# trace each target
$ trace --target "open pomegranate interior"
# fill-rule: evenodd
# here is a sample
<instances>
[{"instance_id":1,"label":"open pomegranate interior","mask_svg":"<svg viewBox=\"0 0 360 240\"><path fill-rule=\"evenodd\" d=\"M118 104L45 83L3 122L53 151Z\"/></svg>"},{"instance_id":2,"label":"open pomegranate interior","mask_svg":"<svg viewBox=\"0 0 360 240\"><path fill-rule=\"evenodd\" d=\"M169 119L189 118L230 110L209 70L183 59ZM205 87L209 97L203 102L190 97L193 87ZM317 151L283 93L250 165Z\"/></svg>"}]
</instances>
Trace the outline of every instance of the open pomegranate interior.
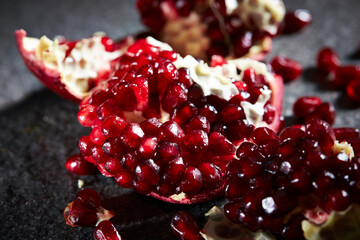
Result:
<instances>
[{"instance_id":1,"label":"open pomegranate interior","mask_svg":"<svg viewBox=\"0 0 360 240\"><path fill-rule=\"evenodd\" d=\"M80 151L88 161L94 163L104 175L113 177L121 187L133 187L137 192L150 195L162 200L177 203L193 203L213 198L223 194L225 168L232 157L238 144L248 137L253 128L259 126L268 126L277 131L279 127L283 87L282 79L268 72L265 64L252 60L233 60L211 68L202 61L198 61L189 55L183 58L171 49L168 45L150 38L138 41L129 47L126 53L120 57L117 67L109 80L94 88L91 94L82 101L78 115L81 124L92 128L90 135L81 138L79 144Z\"/></svg>"},{"instance_id":2,"label":"open pomegranate interior","mask_svg":"<svg viewBox=\"0 0 360 240\"><path fill-rule=\"evenodd\" d=\"M283 83L282 78L268 71L265 64L249 59L237 59L227 61L219 56L212 62L210 67L202 61L198 61L191 56L182 57L168 45L152 38L142 39L129 46L125 52L119 45L106 38L111 45L104 44L103 37L95 37L70 44L65 41L59 43L44 39L40 40L25 37L25 31L17 31L19 48L28 67L50 88L66 97L74 100L81 99L78 116L79 122L84 126L93 128L91 134L80 138L79 149L85 159L96 166L103 175L114 178L121 187L133 187L137 192L155 197L162 200L177 203L194 203L217 197L223 194L225 169L228 163L233 157L236 148L251 132L255 127L266 126L275 131L279 131L283 93ZM68 46L83 46L82 42L93 42L96 38L100 45L80 52L90 57L80 56L79 59L90 59L89 68L82 68L82 61L74 63L71 82L66 82L66 62L79 52ZM41 54L53 56L58 65L49 65L47 58L43 58L38 52L42 45L42 41L50 42ZM97 61L104 61L95 69L102 69L106 66L106 74L96 74L93 68ZM29 40L33 42L32 47L25 47ZM85 77L80 81L77 77L80 73ZM78 91L83 84L88 87ZM63 47L66 52L56 50ZM89 77L92 72L95 78ZM71 93L82 93L76 96ZM111 59L104 57L112 55Z\"/></svg>"},{"instance_id":3,"label":"open pomegranate interior","mask_svg":"<svg viewBox=\"0 0 360 240\"><path fill-rule=\"evenodd\" d=\"M262 230L280 234L287 239L301 239L303 235L302 221L307 220L313 224L318 225L324 223L332 212L344 211L355 203L360 204L358 181L360 176L359 164L360 156L360 142L359 129L343 128L332 129L329 123L318 119L309 120L304 129L290 127L283 130L279 136L275 135L271 130L264 128L256 128L250 136L250 142L243 142L237 150L236 157L228 164L225 196L230 201L224 206L226 216L235 223L242 223L254 231Z\"/></svg>"},{"instance_id":4,"label":"open pomegranate interior","mask_svg":"<svg viewBox=\"0 0 360 240\"><path fill-rule=\"evenodd\" d=\"M281 0L247 0L241 1L229 0L137 0L137 6L143 22L159 39L170 44L177 51L184 56L189 54L197 58L206 59L210 59L214 55L219 55L230 58L249 57L256 59L263 59L272 47L272 37L277 34L278 26L282 20L285 14L285 8Z\"/></svg>"}]
</instances>

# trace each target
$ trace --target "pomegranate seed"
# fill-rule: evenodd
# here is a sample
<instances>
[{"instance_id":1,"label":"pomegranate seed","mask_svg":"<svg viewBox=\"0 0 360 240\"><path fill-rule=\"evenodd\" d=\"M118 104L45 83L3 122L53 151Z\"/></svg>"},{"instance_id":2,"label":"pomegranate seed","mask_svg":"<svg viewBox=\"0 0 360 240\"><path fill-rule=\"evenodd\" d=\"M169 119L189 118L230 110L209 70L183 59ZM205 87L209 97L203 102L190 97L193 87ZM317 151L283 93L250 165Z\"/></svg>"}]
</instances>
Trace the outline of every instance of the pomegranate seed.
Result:
<instances>
[{"instance_id":1,"label":"pomegranate seed","mask_svg":"<svg viewBox=\"0 0 360 240\"><path fill-rule=\"evenodd\" d=\"M222 176L221 175L221 170L213 164L204 162L197 166L202 175L204 183L204 186L206 186L206 189L214 189L218 188L222 181L221 180Z\"/></svg>"},{"instance_id":2,"label":"pomegranate seed","mask_svg":"<svg viewBox=\"0 0 360 240\"><path fill-rule=\"evenodd\" d=\"M360 102L360 78L350 81L346 88L347 94L351 99L356 101L359 102Z\"/></svg>"},{"instance_id":3,"label":"pomegranate seed","mask_svg":"<svg viewBox=\"0 0 360 240\"><path fill-rule=\"evenodd\" d=\"M277 56L271 60L271 65L275 72L283 77L285 81L290 81L294 80L300 76L302 72L302 66L297 61L287 58L281 56Z\"/></svg>"},{"instance_id":4,"label":"pomegranate seed","mask_svg":"<svg viewBox=\"0 0 360 240\"><path fill-rule=\"evenodd\" d=\"M127 124L125 120L117 116L112 115L105 119L102 124L101 127L103 135L107 136L108 137L119 137L122 132Z\"/></svg>"},{"instance_id":5,"label":"pomegranate seed","mask_svg":"<svg viewBox=\"0 0 360 240\"><path fill-rule=\"evenodd\" d=\"M95 172L96 171L96 167L92 164L86 161L81 154L75 154L68 158L65 165L68 171L75 174L80 175L89 175Z\"/></svg>"},{"instance_id":6,"label":"pomegranate seed","mask_svg":"<svg viewBox=\"0 0 360 240\"><path fill-rule=\"evenodd\" d=\"M82 136L79 140L78 146L81 154L85 156L90 156L91 154L91 150L93 146L93 144L89 136Z\"/></svg>"},{"instance_id":7,"label":"pomegranate seed","mask_svg":"<svg viewBox=\"0 0 360 240\"><path fill-rule=\"evenodd\" d=\"M190 70L187 68L181 68L177 71L179 71L179 82L183 84L186 88L189 88L192 84L193 86L193 81L190 75Z\"/></svg>"},{"instance_id":8,"label":"pomegranate seed","mask_svg":"<svg viewBox=\"0 0 360 240\"><path fill-rule=\"evenodd\" d=\"M203 186L203 178L201 172L197 168L190 166L185 170L183 177L183 179L181 182L179 186L179 190L189 195L194 195L198 193L200 193L199 192Z\"/></svg>"},{"instance_id":9,"label":"pomegranate seed","mask_svg":"<svg viewBox=\"0 0 360 240\"><path fill-rule=\"evenodd\" d=\"M111 158L105 163L104 167L107 172L113 175L115 175L123 171L125 171L124 170L121 164L120 159L116 158Z\"/></svg>"},{"instance_id":10,"label":"pomegranate seed","mask_svg":"<svg viewBox=\"0 0 360 240\"><path fill-rule=\"evenodd\" d=\"M180 156L180 150L178 146L178 144L170 142L163 142L163 141L159 143L157 151L157 156L160 160L160 161L165 163L168 162L177 157Z\"/></svg>"},{"instance_id":11,"label":"pomegranate seed","mask_svg":"<svg viewBox=\"0 0 360 240\"><path fill-rule=\"evenodd\" d=\"M141 156L141 157L146 158L150 158L154 156L158 143L158 141L156 137L146 136L143 140L139 147L139 152Z\"/></svg>"},{"instance_id":12,"label":"pomegranate seed","mask_svg":"<svg viewBox=\"0 0 360 240\"><path fill-rule=\"evenodd\" d=\"M252 32L248 31L245 31L236 38L234 42L234 49L236 56L241 56L245 55L253 44L253 36Z\"/></svg>"},{"instance_id":13,"label":"pomegranate seed","mask_svg":"<svg viewBox=\"0 0 360 240\"><path fill-rule=\"evenodd\" d=\"M180 126L174 121L169 121L165 123L160 127L161 133L160 140L165 140L171 142L180 143L183 137L184 137L184 133Z\"/></svg>"},{"instance_id":14,"label":"pomegranate seed","mask_svg":"<svg viewBox=\"0 0 360 240\"><path fill-rule=\"evenodd\" d=\"M132 183L133 177L130 173L126 172L120 172L116 175L115 180L118 185L124 188L128 188L132 187Z\"/></svg>"},{"instance_id":15,"label":"pomegranate seed","mask_svg":"<svg viewBox=\"0 0 360 240\"><path fill-rule=\"evenodd\" d=\"M334 124L336 115L336 111L334 106L330 103L322 103L313 110L307 117L307 119L313 119L317 118L323 120L327 122L331 125Z\"/></svg>"},{"instance_id":16,"label":"pomegranate seed","mask_svg":"<svg viewBox=\"0 0 360 240\"><path fill-rule=\"evenodd\" d=\"M200 233L200 229L197 225L193 217L188 213L184 211L180 211L175 214L171 221L171 227L173 232L178 239L185 240L203 240L203 238Z\"/></svg>"},{"instance_id":17,"label":"pomegranate seed","mask_svg":"<svg viewBox=\"0 0 360 240\"><path fill-rule=\"evenodd\" d=\"M99 120L103 120L113 114L120 110L116 101L112 99L108 99L97 108L97 113Z\"/></svg>"},{"instance_id":18,"label":"pomegranate seed","mask_svg":"<svg viewBox=\"0 0 360 240\"><path fill-rule=\"evenodd\" d=\"M244 119L245 117L244 111L243 111L242 107L239 106L234 104L231 104L227 105L221 110L220 115L221 121L225 124L231 123L236 121L240 119Z\"/></svg>"},{"instance_id":19,"label":"pomegranate seed","mask_svg":"<svg viewBox=\"0 0 360 240\"><path fill-rule=\"evenodd\" d=\"M131 148L137 147L141 142L144 136L144 133L139 124L133 123L129 123L125 128L122 134L121 138L123 143L127 146Z\"/></svg>"},{"instance_id":20,"label":"pomegranate seed","mask_svg":"<svg viewBox=\"0 0 360 240\"><path fill-rule=\"evenodd\" d=\"M109 221L107 220L103 221L101 221L95 229L94 232L94 239L97 240L121 240L121 237L114 225Z\"/></svg>"},{"instance_id":21,"label":"pomegranate seed","mask_svg":"<svg viewBox=\"0 0 360 240\"><path fill-rule=\"evenodd\" d=\"M234 154L235 150L235 146L227 139L220 133L216 132L212 132L209 136L209 148L212 153L222 156L225 155L230 155Z\"/></svg>"},{"instance_id":22,"label":"pomegranate seed","mask_svg":"<svg viewBox=\"0 0 360 240\"><path fill-rule=\"evenodd\" d=\"M209 133L210 129L210 124L206 118L207 117L200 116L202 115L198 115L189 120L190 121L186 124L185 129L186 131L191 130L202 130L206 132L207 133Z\"/></svg>"},{"instance_id":23,"label":"pomegranate seed","mask_svg":"<svg viewBox=\"0 0 360 240\"><path fill-rule=\"evenodd\" d=\"M101 126L97 125L97 126L93 128L92 132L90 133L90 137L89 135L91 141L96 145L102 145L103 143L106 139L106 138L103 134L101 128Z\"/></svg>"},{"instance_id":24,"label":"pomegranate seed","mask_svg":"<svg viewBox=\"0 0 360 240\"><path fill-rule=\"evenodd\" d=\"M199 114L203 116L207 119L209 123L214 123L212 122L216 121L218 112L217 111L215 107L211 105L206 104L199 110Z\"/></svg>"},{"instance_id":25,"label":"pomegranate seed","mask_svg":"<svg viewBox=\"0 0 360 240\"><path fill-rule=\"evenodd\" d=\"M166 167L164 172L163 179L171 184L176 184L180 180L183 175L183 174L186 169L186 167L182 158L181 157L177 157L168 163L167 167Z\"/></svg>"},{"instance_id":26,"label":"pomegranate seed","mask_svg":"<svg viewBox=\"0 0 360 240\"><path fill-rule=\"evenodd\" d=\"M301 97L297 99L293 106L293 111L295 116L300 117L305 117L309 115L310 115L310 113L314 111L314 109L320 105L322 101L321 100L319 97L311 96L312 97L304 96L306 97Z\"/></svg>"},{"instance_id":27,"label":"pomegranate seed","mask_svg":"<svg viewBox=\"0 0 360 240\"><path fill-rule=\"evenodd\" d=\"M251 134L250 137L254 143L258 144L258 145L262 143L263 141L272 140L277 140L278 138L276 134L271 130L267 128L263 127L258 127L260 128L256 128Z\"/></svg>"},{"instance_id":28,"label":"pomegranate seed","mask_svg":"<svg viewBox=\"0 0 360 240\"><path fill-rule=\"evenodd\" d=\"M327 73L334 71L339 67L341 63L336 53L332 48L328 47L324 47L318 52L317 59L317 68Z\"/></svg>"},{"instance_id":29,"label":"pomegranate seed","mask_svg":"<svg viewBox=\"0 0 360 240\"><path fill-rule=\"evenodd\" d=\"M163 98L162 99L162 106L164 110L170 113L175 108L187 100L187 92L185 88L182 84L174 83L167 89Z\"/></svg>"},{"instance_id":30,"label":"pomegranate seed","mask_svg":"<svg viewBox=\"0 0 360 240\"><path fill-rule=\"evenodd\" d=\"M360 130L355 128L335 128L333 129L337 140L341 142L351 138L359 138L360 136Z\"/></svg>"},{"instance_id":31,"label":"pomegranate seed","mask_svg":"<svg viewBox=\"0 0 360 240\"><path fill-rule=\"evenodd\" d=\"M96 111L96 107L92 105L88 104L87 105L81 106L77 116L78 120L80 123L82 125L86 127L90 127L97 124L99 122Z\"/></svg>"},{"instance_id":32,"label":"pomegranate seed","mask_svg":"<svg viewBox=\"0 0 360 240\"><path fill-rule=\"evenodd\" d=\"M202 88L197 84L193 84L189 89L189 94L188 92L189 100L189 101L193 103L195 106L199 107L203 105L205 101L204 96L204 94Z\"/></svg>"},{"instance_id":33,"label":"pomegranate seed","mask_svg":"<svg viewBox=\"0 0 360 240\"><path fill-rule=\"evenodd\" d=\"M197 153L202 151L206 148L208 147L209 143L208 136L206 132L202 130L189 130L187 134L185 135L183 144L188 150L193 152L197 152Z\"/></svg>"},{"instance_id":34,"label":"pomegranate seed","mask_svg":"<svg viewBox=\"0 0 360 240\"><path fill-rule=\"evenodd\" d=\"M304 9L298 9L294 11L287 12L284 19L284 26L283 33L289 34L292 33L300 31L312 22L312 17L309 11Z\"/></svg>"},{"instance_id":35,"label":"pomegranate seed","mask_svg":"<svg viewBox=\"0 0 360 240\"><path fill-rule=\"evenodd\" d=\"M349 81L355 80L355 79L359 81L360 79L360 65L358 66L341 66L336 69L334 73L335 73L333 84L337 87L345 87L351 82ZM355 88L352 90L356 93L357 92L356 88Z\"/></svg>"},{"instance_id":36,"label":"pomegranate seed","mask_svg":"<svg viewBox=\"0 0 360 240\"><path fill-rule=\"evenodd\" d=\"M119 137L115 137L117 138L108 138L104 143L102 147L103 152L108 156L113 158L117 158L123 155L125 152L126 147L125 146Z\"/></svg>"},{"instance_id":37,"label":"pomegranate seed","mask_svg":"<svg viewBox=\"0 0 360 240\"><path fill-rule=\"evenodd\" d=\"M181 125L185 123L193 117L198 113L198 109L197 108L194 104L187 101L181 106L174 111L171 117L172 120Z\"/></svg>"}]
</instances>

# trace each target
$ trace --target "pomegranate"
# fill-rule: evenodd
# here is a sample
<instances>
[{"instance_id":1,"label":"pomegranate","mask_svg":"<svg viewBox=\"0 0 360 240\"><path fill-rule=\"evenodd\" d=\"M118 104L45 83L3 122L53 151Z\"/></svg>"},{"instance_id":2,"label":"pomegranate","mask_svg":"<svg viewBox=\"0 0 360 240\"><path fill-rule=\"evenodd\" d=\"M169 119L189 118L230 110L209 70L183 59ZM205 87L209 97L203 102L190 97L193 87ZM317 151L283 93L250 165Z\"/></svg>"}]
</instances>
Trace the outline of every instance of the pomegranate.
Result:
<instances>
[{"instance_id":1,"label":"pomegranate","mask_svg":"<svg viewBox=\"0 0 360 240\"><path fill-rule=\"evenodd\" d=\"M137 0L137 6L144 24L163 41L168 43L183 56L190 54L196 58L206 59L210 60L213 55L219 55L230 58L249 57L256 59L263 59L272 47L272 38L277 32L278 26L285 14L285 8L282 0L266 0L254 1L250 0L238 1L213 0L209 1L167 0Z\"/></svg>"},{"instance_id":2,"label":"pomegranate","mask_svg":"<svg viewBox=\"0 0 360 240\"><path fill-rule=\"evenodd\" d=\"M73 227L79 226L84 227L91 227L97 225L102 221L111 219L115 214L111 211L107 210L102 207L102 201L100 196L95 190L89 189L84 189L79 191L74 201L70 202L65 209L63 214L65 220L67 224Z\"/></svg>"},{"instance_id":3,"label":"pomegranate","mask_svg":"<svg viewBox=\"0 0 360 240\"><path fill-rule=\"evenodd\" d=\"M265 128L257 128L250 135L251 142L243 142L237 150L236 157L229 164L227 170L226 197L230 200L225 206L226 216L234 222L244 224L255 232L260 229L283 235L287 239L302 238L301 222L306 218L310 221L315 221L319 224L326 221L328 215L335 211L345 211L352 203L360 203L358 184L360 173L358 165L360 157L360 140L359 131L346 128L333 130L327 122L317 119L312 119L306 125L305 130L291 127L284 129L278 138L272 131Z\"/></svg>"},{"instance_id":4,"label":"pomegranate","mask_svg":"<svg viewBox=\"0 0 360 240\"><path fill-rule=\"evenodd\" d=\"M91 94L82 101L78 115L79 122L84 126L93 127L89 136L83 136L79 142L79 149L85 159L97 166L100 172L106 176L114 178L121 187L133 187L137 192L174 203L195 203L223 195L224 177L226 165L233 156L236 146L246 138L253 128L259 126L268 126L275 131L279 130L283 88L282 78L269 72L264 64L254 60L240 59L228 61L211 68L202 61L198 61L189 55L184 58L177 54L166 44L148 38L138 41L129 47L127 52L120 57L116 69L109 80L101 83L92 90Z\"/></svg>"},{"instance_id":5,"label":"pomegranate","mask_svg":"<svg viewBox=\"0 0 360 240\"><path fill-rule=\"evenodd\" d=\"M59 38L53 41L44 36L40 39L26 36L25 30L16 30L15 34L17 45L25 64L28 68L44 85L64 98L77 102L87 96L92 88L100 82L107 79L113 68L114 61L121 55L129 42L116 43L106 36L96 35L90 38L76 41L70 41L65 39Z\"/></svg>"},{"instance_id":6,"label":"pomegranate","mask_svg":"<svg viewBox=\"0 0 360 240\"><path fill-rule=\"evenodd\" d=\"M285 81L292 81L296 79L300 76L302 72L302 68L301 64L296 61L292 59L281 56L277 56L272 59L271 64L271 65L275 72L276 73L282 76Z\"/></svg>"},{"instance_id":7,"label":"pomegranate","mask_svg":"<svg viewBox=\"0 0 360 240\"><path fill-rule=\"evenodd\" d=\"M318 52L317 59L317 65L318 69L319 69L325 72L325 73L329 73L334 71L339 67L341 63L337 54L332 48L328 47L324 47Z\"/></svg>"}]
</instances>

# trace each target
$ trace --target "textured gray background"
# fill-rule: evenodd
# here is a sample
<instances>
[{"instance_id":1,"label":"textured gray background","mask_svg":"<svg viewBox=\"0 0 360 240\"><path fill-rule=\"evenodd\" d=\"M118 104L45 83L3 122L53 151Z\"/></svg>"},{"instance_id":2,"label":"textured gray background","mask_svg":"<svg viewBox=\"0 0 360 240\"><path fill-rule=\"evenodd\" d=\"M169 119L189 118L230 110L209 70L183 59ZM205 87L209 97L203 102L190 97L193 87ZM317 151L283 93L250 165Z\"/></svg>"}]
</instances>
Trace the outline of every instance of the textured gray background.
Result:
<instances>
[{"instance_id":1,"label":"textured gray background","mask_svg":"<svg viewBox=\"0 0 360 240\"><path fill-rule=\"evenodd\" d=\"M2 0L0 4L0 131L0 239L92 239L92 228L71 228L64 223L62 212L68 202L72 200L78 191L77 186L77 177L68 173L64 166L66 158L77 151L76 147L79 137L88 133L88 129L81 127L76 118L77 105L64 100L46 89L27 71L16 49L13 33L14 29L25 28L30 36L40 37L44 33L51 37L61 34L71 39L76 39L88 36L97 31L104 31L114 38L136 33L142 30L139 19L134 7L135 1L95 0L60 1L50 0L33 1L25 0ZM270 55L279 54L294 58L303 64L305 71L299 80L286 85L284 105L284 115L291 121L291 106L297 97L305 95L319 95L325 101L329 101L335 104L338 114L335 126L345 126L360 127L360 106L352 103L340 91L330 91L326 86L317 82L314 67L314 58L319 48L325 45L334 46L345 63L360 64L359 60L350 57L360 43L360 0L308 0L304 1L288 0L286 4L288 9L303 8L309 9L314 16L313 24L301 33L277 38L274 42L274 52ZM173 239L169 226L170 218L176 210L183 209L188 210L200 220L202 215L213 205L222 203L222 199L193 206L176 206L138 195L130 190L123 190L110 179L97 175L82 178L85 182L85 186L94 188L106 199L105 205L117 211L118 215L114 221L124 240L151 239Z\"/></svg>"}]
</instances>

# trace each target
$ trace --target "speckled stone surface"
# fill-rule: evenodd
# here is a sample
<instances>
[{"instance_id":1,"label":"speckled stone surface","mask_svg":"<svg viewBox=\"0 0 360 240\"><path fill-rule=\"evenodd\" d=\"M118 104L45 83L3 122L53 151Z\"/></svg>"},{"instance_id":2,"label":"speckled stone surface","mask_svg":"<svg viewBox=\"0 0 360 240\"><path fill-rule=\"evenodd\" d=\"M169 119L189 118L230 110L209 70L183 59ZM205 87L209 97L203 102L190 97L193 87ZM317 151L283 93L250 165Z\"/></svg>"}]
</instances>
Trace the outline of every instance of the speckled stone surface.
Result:
<instances>
[{"instance_id":1,"label":"speckled stone surface","mask_svg":"<svg viewBox=\"0 0 360 240\"><path fill-rule=\"evenodd\" d=\"M77 142L80 136L87 134L89 130L81 127L76 118L77 105L62 99L46 89L27 71L17 51L13 35L14 29L25 28L29 35L37 37L46 34L51 37L61 34L71 39L86 37L97 31L103 31L115 38L139 32L143 29L135 10L135 1L95 0L60 1L50 0L3 0L0 4L0 137L0 239L92 239L92 228L72 228L66 225L62 216L62 212L68 202L72 201L78 191L77 182L79 178L67 172L64 166L66 158L77 151ZM360 25L359 20L360 4L359 0L308 0L304 1L286 0L288 9L305 8L311 11L314 19L312 25L303 32L288 36L281 36L274 41L274 50L270 57L279 54L293 58L301 62L306 70L300 79L286 85L284 105L284 114L290 124L291 120L291 107L296 98L303 95L319 95L325 101L329 101L335 104L338 114L335 126L345 126L360 127L360 106L352 103L339 91L332 91L316 81L316 72L314 68L314 58L319 48L325 45L329 45L335 48L345 63L360 64L360 60L351 57L360 42ZM118 214L114 222L124 240L139 240L143 239L166 240L174 239L169 226L170 220L175 211L182 209L190 211L198 221L203 220L203 214L214 205L224 203L223 199L216 200L192 206L176 206L138 195L131 190L120 189L112 180L99 175L82 177L86 187L91 187L98 191L105 200L105 206L116 210Z\"/></svg>"}]
</instances>

